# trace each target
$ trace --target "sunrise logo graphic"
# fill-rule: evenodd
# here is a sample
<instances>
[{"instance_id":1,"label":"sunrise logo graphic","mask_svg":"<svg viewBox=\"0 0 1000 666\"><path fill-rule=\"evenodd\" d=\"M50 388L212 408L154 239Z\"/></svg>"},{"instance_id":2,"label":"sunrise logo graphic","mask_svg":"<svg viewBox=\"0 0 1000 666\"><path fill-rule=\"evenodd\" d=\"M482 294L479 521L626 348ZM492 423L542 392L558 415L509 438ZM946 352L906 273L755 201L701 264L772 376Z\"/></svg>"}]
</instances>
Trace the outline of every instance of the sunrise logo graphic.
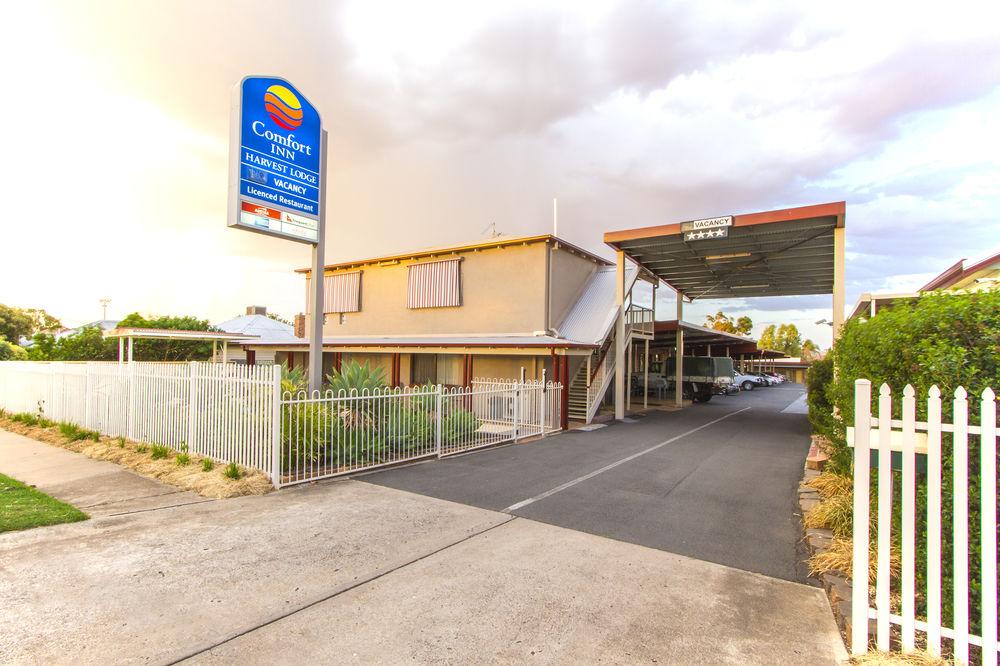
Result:
<instances>
[{"instance_id":1,"label":"sunrise logo graphic","mask_svg":"<svg viewBox=\"0 0 1000 666\"><path fill-rule=\"evenodd\" d=\"M294 93L284 86L276 84L267 88L264 97L265 108L271 119L279 126L287 130L295 130L302 124L303 112L301 103Z\"/></svg>"}]
</instances>

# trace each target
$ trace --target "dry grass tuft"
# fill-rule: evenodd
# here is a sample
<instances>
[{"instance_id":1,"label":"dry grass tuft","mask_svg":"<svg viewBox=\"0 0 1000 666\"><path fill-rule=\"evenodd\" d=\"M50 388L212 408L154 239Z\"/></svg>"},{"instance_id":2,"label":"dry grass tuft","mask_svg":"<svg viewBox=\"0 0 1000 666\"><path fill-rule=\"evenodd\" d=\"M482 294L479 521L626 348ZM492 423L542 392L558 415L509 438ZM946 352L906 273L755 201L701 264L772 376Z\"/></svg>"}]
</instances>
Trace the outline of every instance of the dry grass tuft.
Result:
<instances>
[{"instance_id":1,"label":"dry grass tuft","mask_svg":"<svg viewBox=\"0 0 1000 666\"><path fill-rule=\"evenodd\" d=\"M248 495L261 495L271 491L273 487L268 477L259 471L240 468L240 478L234 480L223 475L224 466L216 466L210 471L202 471L202 457L190 454L191 465L177 465L174 459L176 453L172 452L166 458L152 459L148 446L137 452L137 443L126 440L124 447L119 446L119 440L101 436L98 441L82 440L71 441L60 433L58 427L27 426L0 415L0 428L86 455L91 458L113 462L143 475L203 496L218 499Z\"/></svg>"},{"instance_id":2,"label":"dry grass tuft","mask_svg":"<svg viewBox=\"0 0 1000 666\"><path fill-rule=\"evenodd\" d=\"M816 553L807 560L812 575L817 575L828 573L839 573L850 579L853 559L853 543L851 539L836 538L831 541L829 549ZM877 552L876 543L871 543L869 549L869 585L874 585L876 580L877 564ZM899 579L901 568L901 557L899 552L891 549L889 561L890 576L895 579Z\"/></svg>"},{"instance_id":3,"label":"dry grass tuft","mask_svg":"<svg viewBox=\"0 0 1000 666\"><path fill-rule=\"evenodd\" d=\"M923 651L919 651L907 654L872 651L864 655L852 657L850 663L862 666L947 666L953 662L940 658L934 657Z\"/></svg>"},{"instance_id":4,"label":"dry grass tuft","mask_svg":"<svg viewBox=\"0 0 1000 666\"><path fill-rule=\"evenodd\" d=\"M836 537L847 538L852 534L853 506L853 498L851 494L841 494L832 496L823 500L803 515L803 523L806 528L821 529L830 529Z\"/></svg>"},{"instance_id":5,"label":"dry grass tuft","mask_svg":"<svg viewBox=\"0 0 1000 666\"><path fill-rule=\"evenodd\" d=\"M850 477L830 472L824 472L803 485L815 489L820 495L824 499L837 496L853 494L853 481Z\"/></svg>"}]
</instances>

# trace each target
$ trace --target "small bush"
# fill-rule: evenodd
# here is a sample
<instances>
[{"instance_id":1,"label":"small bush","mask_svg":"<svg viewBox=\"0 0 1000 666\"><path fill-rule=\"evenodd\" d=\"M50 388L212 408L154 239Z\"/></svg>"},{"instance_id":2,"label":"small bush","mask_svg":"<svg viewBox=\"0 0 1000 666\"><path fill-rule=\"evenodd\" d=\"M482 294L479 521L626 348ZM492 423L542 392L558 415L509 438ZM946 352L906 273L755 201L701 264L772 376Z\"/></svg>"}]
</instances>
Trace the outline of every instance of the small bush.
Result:
<instances>
[{"instance_id":1,"label":"small bush","mask_svg":"<svg viewBox=\"0 0 1000 666\"><path fill-rule=\"evenodd\" d=\"M228 478L235 480L239 479L241 475L240 471L238 467L235 462L231 462L223 469L223 475Z\"/></svg>"},{"instance_id":2,"label":"small bush","mask_svg":"<svg viewBox=\"0 0 1000 666\"><path fill-rule=\"evenodd\" d=\"M144 453L148 450L148 446L144 444L136 444L135 449L136 453Z\"/></svg>"},{"instance_id":3,"label":"small bush","mask_svg":"<svg viewBox=\"0 0 1000 666\"><path fill-rule=\"evenodd\" d=\"M125 446L125 437L121 436L117 438L117 444L119 448L124 448Z\"/></svg>"},{"instance_id":4,"label":"small bush","mask_svg":"<svg viewBox=\"0 0 1000 666\"><path fill-rule=\"evenodd\" d=\"M59 432L70 441L77 441L87 439L94 441L99 441L100 434L95 431L88 430L71 423L59 423Z\"/></svg>"},{"instance_id":5,"label":"small bush","mask_svg":"<svg viewBox=\"0 0 1000 666\"><path fill-rule=\"evenodd\" d=\"M150 453L152 459L164 459L168 457L170 452L169 448L163 445L152 445Z\"/></svg>"},{"instance_id":6,"label":"small bush","mask_svg":"<svg viewBox=\"0 0 1000 666\"><path fill-rule=\"evenodd\" d=\"M190 464L191 460L189 454L185 453L180 453L176 456L175 461L178 466L184 466Z\"/></svg>"},{"instance_id":7,"label":"small bush","mask_svg":"<svg viewBox=\"0 0 1000 666\"><path fill-rule=\"evenodd\" d=\"M847 493L832 496L823 500L804 515L803 522L806 528L823 528L830 529L836 537L851 537L853 526L853 493Z\"/></svg>"},{"instance_id":8,"label":"small bush","mask_svg":"<svg viewBox=\"0 0 1000 666\"><path fill-rule=\"evenodd\" d=\"M10 416L11 420L27 426L38 426L41 418L29 413L17 413Z\"/></svg>"},{"instance_id":9,"label":"small bush","mask_svg":"<svg viewBox=\"0 0 1000 666\"><path fill-rule=\"evenodd\" d=\"M206 458L202 460L201 468L203 472L210 472L214 467L214 462L210 458Z\"/></svg>"}]
</instances>

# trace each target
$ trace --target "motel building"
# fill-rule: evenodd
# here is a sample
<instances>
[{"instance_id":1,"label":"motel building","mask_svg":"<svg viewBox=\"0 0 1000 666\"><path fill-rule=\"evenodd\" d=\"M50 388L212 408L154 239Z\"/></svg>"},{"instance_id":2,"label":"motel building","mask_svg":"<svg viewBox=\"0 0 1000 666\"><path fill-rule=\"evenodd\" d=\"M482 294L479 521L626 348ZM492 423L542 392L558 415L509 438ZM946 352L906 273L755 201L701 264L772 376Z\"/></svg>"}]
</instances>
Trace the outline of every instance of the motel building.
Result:
<instances>
[{"instance_id":1,"label":"motel building","mask_svg":"<svg viewBox=\"0 0 1000 666\"><path fill-rule=\"evenodd\" d=\"M552 235L489 239L483 242L326 265L324 271L323 375L327 375L349 360L382 369L390 386L433 384L470 387L474 379L518 379L556 381L570 389L562 392L562 418L590 422L614 394L616 417L638 397L644 405L658 397L683 405L678 386L675 396L650 396L647 368L672 355L728 355L744 370L769 370L783 354L758 349L755 340L708 329L682 320L680 305L674 321L656 321L655 290L665 283L690 300L697 296L722 298L832 292L834 285L834 231L842 228L843 203L735 217L729 236L688 240L679 225L627 233L625 242L610 233L604 238L618 254L614 263ZM241 340L248 364L267 357L293 368L307 366L308 340L304 338L314 315L307 311L296 323L297 340ZM308 295L312 270L301 269ZM767 280L767 287L740 288ZM733 259L716 261L720 253Z\"/></svg>"}]
</instances>

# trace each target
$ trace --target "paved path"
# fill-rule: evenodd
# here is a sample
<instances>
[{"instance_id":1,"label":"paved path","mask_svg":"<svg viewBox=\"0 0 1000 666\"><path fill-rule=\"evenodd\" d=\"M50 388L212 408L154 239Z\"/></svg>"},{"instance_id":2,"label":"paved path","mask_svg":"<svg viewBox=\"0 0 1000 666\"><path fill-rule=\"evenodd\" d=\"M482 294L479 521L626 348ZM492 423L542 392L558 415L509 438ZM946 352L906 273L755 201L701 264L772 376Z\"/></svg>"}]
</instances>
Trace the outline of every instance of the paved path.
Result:
<instances>
[{"instance_id":1,"label":"paved path","mask_svg":"<svg viewBox=\"0 0 1000 666\"><path fill-rule=\"evenodd\" d=\"M533 443L505 447L456 458L399 468L358 477L378 484L512 514L797 582L810 583L802 549L802 531L796 492L809 446L809 426L805 416L781 411L801 397L801 387L785 385L724 397L677 412L657 412L631 423L619 423L591 432L573 431Z\"/></svg>"},{"instance_id":2,"label":"paved path","mask_svg":"<svg viewBox=\"0 0 1000 666\"><path fill-rule=\"evenodd\" d=\"M82 510L92 516L111 515L211 500L137 474L113 463L91 459L81 454L0 429L0 472L17 479Z\"/></svg>"},{"instance_id":3,"label":"paved path","mask_svg":"<svg viewBox=\"0 0 1000 666\"><path fill-rule=\"evenodd\" d=\"M846 655L821 590L656 550L473 507L355 481L339 481L283 490L277 493L93 519L89 521L0 535L0 663L86 664L116 662L172 663L176 661L261 663L592 662L659 662L832 664Z\"/></svg>"}]
</instances>

